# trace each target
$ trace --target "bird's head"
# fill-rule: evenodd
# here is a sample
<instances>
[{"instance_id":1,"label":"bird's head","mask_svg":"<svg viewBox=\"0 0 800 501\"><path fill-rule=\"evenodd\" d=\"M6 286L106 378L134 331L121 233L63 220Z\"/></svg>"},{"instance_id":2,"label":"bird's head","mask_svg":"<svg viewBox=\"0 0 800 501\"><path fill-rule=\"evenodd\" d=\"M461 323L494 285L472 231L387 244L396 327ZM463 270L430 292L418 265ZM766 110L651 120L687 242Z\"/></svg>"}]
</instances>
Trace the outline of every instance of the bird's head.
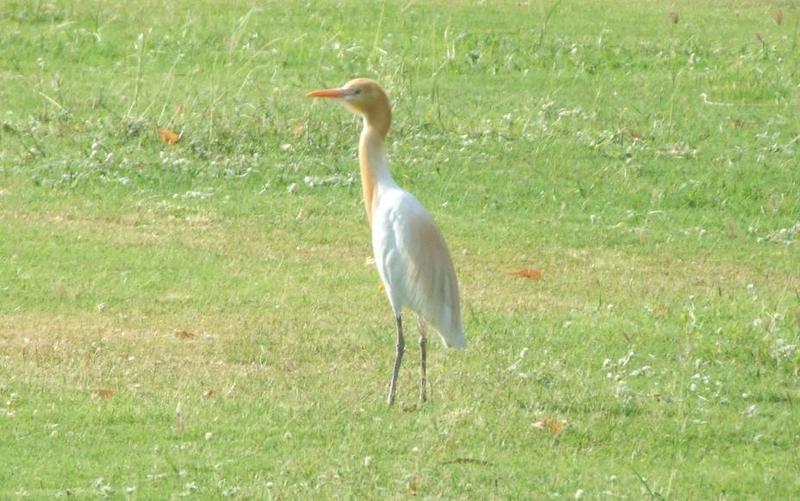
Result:
<instances>
[{"instance_id":1,"label":"bird's head","mask_svg":"<svg viewBox=\"0 0 800 501\"><path fill-rule=\"evenodd\" d=\"M380 85L375 81L364 78L357 78L346 83L343 87L311 91L306 97L338 99L351 111L364 117L367 123L381 131L384 136L388 133L391 121L391 109L387 95Z\"/></svg>"}]
</instances>

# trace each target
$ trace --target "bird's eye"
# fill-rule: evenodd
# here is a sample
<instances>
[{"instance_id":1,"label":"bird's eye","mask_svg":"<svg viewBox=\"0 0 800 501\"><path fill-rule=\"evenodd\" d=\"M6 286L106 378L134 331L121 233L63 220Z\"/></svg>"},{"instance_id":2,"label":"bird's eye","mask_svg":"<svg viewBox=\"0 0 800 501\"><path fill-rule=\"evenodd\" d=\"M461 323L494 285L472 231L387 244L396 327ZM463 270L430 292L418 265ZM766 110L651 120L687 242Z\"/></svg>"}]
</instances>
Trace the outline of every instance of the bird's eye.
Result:
<instances>
[{"instance_id":1,"label":"bird's eye","mask_svg":"<svg viewBox=\"0 0 800 501\"><path fill-rule=\"evenodd\" d=\"M353 90L353 94L355 95L359 95L361 94L361 90L360 88L356 88Z\"/></svg>"}]
</instances>

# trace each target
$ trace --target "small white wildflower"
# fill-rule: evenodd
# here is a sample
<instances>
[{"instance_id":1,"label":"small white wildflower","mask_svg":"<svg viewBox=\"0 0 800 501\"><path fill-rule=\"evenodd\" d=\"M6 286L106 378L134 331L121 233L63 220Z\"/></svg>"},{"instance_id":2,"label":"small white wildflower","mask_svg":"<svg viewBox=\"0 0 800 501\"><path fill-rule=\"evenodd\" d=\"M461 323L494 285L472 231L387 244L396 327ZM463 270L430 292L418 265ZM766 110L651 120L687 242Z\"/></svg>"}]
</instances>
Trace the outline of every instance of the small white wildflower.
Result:
<instances>
[{"instance_id":1,"label":"small white wildflower","mask_svg":"<svg viewBox=\"0 0 800 501\"><path fill-rule=\"evenodd\" d=\"M642 375L648 375L651 370L651 366L645 365L640 368L632 370L629 372L629 376L636 377Z\"/></svg>"},{"instance_id":2,"label":"small white wildflower","mask_svg":"<svg viewBox=\"0 0 800 501\"><path fill-rule=\"evenodd\" d=\"M526 354L528 350L527 346L526 348L523 348L518 356L518 358L512 365L507 368L508 371L515 371L517 368L518 364L522 361Z\"/></svg>"},{"instance_id":3,"label":"small white wildflower","mask_svg":"<svg viewBox=\"0 0 800 501\"><path fill-rule=\"evenodd\" d=\"M631 359L635 354L636 353L632 350L630 351L629 351L625 357L620 358L617 362L617 363L620 367L624 367Z\"/></svg>"},{"instance_id":4,"label":"small white wildflower","mask_svg":"<svg viewBox=\"0 0 800 501\"><path fill-rule=\"evenodd\" d=\"M626 401L630 400L632 396L632 392L627 384L626 380L620 379L617 383L615 390L615 397L621 400Z\"/></svg>"},{"instance_id":5,"label":"small white wildflower","mask_svg":"<svg viewBox=\"0 0 800 501\"><path fill-rule=\"evenodd\" d=\"M113 488L107 483L103 477L99 477L94 481L93 486L96 489L103 495L109 495L113 493Z\"/></svg>"},{"instance_id":6,"label":"small white wildflower","mask_svg":"<svg viewBox=\"0 0 800 501\"><path fill-rule=\"evenodd\" d=\"M190 190L190 191L185 192L182 198L187 199L199 199L204 200L210 198L214 193L210 191L194 191Z\"/></svg>"},{"instance_id":7,"label":"small white wildflower","mask_svg":"<svg viewBox=\"0 0 800 501\"><path fill-rule=\"evenodd\" d=\"M752 417L758 414L758 410L756 404L752 404L746 408L741 414L742 416L747 417Z\"/></svg>"},{"instance_id":8,"label":"small white wildflower","mask_svg":"<svg viewBox=\"0 0 800 501\"><path fill-rule=\"evenodd\" d=\"M770 353L772 357L776 360L788 359L792 358L795 354L797 350L797 344L791 344L782 338L777 338L775 344Z\"/></svg>"}]
</instances>

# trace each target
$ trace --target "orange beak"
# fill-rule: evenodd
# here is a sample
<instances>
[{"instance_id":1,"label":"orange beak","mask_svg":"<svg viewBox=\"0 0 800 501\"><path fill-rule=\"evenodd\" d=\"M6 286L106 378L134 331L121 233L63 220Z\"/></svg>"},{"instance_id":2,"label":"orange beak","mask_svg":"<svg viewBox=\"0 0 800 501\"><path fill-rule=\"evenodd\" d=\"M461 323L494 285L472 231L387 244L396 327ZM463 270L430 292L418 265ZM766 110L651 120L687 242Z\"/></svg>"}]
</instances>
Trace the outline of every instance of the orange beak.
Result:
<instances>
[{"instance_id":1,"label":"orange beak","mask_svg":"<svg viewBox=\"0 0 800 501\"><path fill-rule=\"evenodd\" d=\"M350 94L347 89L339 88L330 89L316 90L309 92L305 97L324 98L330 98L341 99L346 97Z\"/></svg>"}]
</instances>

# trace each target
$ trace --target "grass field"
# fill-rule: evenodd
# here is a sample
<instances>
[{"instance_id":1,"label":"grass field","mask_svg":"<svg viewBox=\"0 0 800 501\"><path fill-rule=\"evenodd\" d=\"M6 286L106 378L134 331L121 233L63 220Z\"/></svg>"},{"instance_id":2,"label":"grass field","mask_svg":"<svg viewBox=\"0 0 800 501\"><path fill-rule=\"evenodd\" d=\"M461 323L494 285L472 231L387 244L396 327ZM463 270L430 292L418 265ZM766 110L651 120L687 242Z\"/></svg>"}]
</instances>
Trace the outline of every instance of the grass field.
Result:
<instances>
[{"instance_id":1,"label":"grass field","mask_svg":"<svg viewBox=\"0 0 800 501\"><path fill-rule=\"evenodd\" d=\"M6 0L0 8L0 498L94 497L389 498L792 498L800 493L800 7L789 1L418 2L155 1ZM430 403L417 403L418 352L410 341L395 408L384 405L394 348L394 323L373 265L355 158L359 121L338 107L303 98L310 89L338 85L356 76L376 78L396 103L389 145L394 176L431 210L447 237L459 276L469 349L457 353L432 342L429 357ZM526 267L541 270L543 280L518 279L509 272ZM157 127L183 133L174 146L160 141Z\"/></svg>"}]
</instances>

